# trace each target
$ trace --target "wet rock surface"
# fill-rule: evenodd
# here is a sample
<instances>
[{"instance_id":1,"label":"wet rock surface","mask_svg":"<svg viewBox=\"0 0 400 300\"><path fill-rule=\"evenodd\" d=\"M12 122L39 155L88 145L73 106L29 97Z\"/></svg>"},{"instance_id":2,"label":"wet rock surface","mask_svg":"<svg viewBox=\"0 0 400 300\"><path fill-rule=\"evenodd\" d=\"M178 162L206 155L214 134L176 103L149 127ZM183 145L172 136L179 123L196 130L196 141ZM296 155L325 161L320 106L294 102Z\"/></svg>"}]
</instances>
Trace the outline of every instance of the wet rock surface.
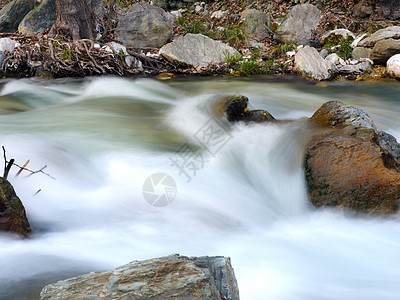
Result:
<instances>
[{"instance_id":1,"label":"wet rock surface","mask_svg":"<svg viewBox=\"0 0 400 300\"><path fill-rule=\"evenodd\" d=\"M11 184L7 180L0 176L0 231L15 233L19 234L23 236L27 236L31 231L30 225L28 221L24 207L21 201L15 192Z\"/></svg>"},{"instance_id":2,"label":"wet rock surface","mask_svg":"<svg viewBox=\"0 0 400 300\"><path fill-rule=\"evenodd\" d=\"M358 108L347 105L339 101L331 101L323 105L310 119L312 123L320 125L315 128L316 132L307 144L305 148L304 164L305 174L308 191L312 204L317 207L326 206L336 207L352 213L359 214L385 215L397 213L400 202L400 165L398 160L400 156L400 146L394 137L382 131L378 131L370 116Z\"/></svg>"}]
</instances>

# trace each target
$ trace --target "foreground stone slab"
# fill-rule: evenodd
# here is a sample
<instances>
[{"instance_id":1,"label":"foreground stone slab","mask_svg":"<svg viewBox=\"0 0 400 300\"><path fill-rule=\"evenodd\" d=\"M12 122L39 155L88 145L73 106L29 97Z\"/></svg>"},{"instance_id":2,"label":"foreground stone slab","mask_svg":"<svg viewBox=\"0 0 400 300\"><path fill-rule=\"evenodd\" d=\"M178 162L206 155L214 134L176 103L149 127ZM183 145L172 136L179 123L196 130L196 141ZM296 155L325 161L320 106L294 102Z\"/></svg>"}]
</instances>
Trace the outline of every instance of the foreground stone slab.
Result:
<instances>
[{"instance_id":1,"label":"foreground stone slab","mask_svg":"<svg viewBox=\"0 0 400 300\"><path fill-rule=\"evenodd\" d=\"M134 261L126 265L119 267L112 271L101 273L91 273L61 281L47 286L42 290L40 299L61 299L65 300L86 299L111 299L115 300L146 299L180 300L187 299L219 299L239 300L239 292L233 269L230 262L230 258L218 256L214 257L188 257L175 255L141 261Z\"/></svg>"}]
</instances>

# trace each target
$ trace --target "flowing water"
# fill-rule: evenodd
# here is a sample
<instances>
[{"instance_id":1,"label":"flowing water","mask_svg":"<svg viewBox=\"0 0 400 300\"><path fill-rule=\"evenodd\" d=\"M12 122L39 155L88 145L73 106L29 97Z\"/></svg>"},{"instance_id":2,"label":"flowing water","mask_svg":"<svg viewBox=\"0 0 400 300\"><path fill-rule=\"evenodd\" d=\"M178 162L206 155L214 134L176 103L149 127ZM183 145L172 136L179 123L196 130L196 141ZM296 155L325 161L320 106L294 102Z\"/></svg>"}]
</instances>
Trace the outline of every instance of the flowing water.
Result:
<instances>
[{"instance_id":1,"label":"flowing water","mask_svg":"<svg viewBox=\"0 0 400 300\"><path fill-rule=\"evenodd\" d=\"M147 79L96 78L83 81L65 80L42 81L33 79L0 81L0 139L7 151L7 156L21 165L30 158L29 168L37 170L47 164L45 171L57 180L42 174L14 176L18 169L13 168L9 177L24 205L33 230L32 238L22 240L6 234L0 235L0 299L38 299L40 288L49 283L85 272L109 270L133 260L139 260L177 253L189 256L222 255L231 257L242 299L398 299L400 292L400 221L397 217L389 220L349 217L328 209L314 210L308 203L302 167L302 152L307 131L302 121L283 124L228 125L214 116L213 102L221 96L240 94L249 97L252 107L266 109L276 118L297 120L311 115L325 101L338 99L366 110L374 119L378 127L400 138L400 85L396 83L355 83L337 82L321 85L298 82L266 80L177 80L166 83ZM168 195L159 183L153 192L148 190L155 173L167 174L176 184L176 190L171 182ZM149 204L145 199L164 194L170 204L162 207Z\"/></svg>"}]
</instances>

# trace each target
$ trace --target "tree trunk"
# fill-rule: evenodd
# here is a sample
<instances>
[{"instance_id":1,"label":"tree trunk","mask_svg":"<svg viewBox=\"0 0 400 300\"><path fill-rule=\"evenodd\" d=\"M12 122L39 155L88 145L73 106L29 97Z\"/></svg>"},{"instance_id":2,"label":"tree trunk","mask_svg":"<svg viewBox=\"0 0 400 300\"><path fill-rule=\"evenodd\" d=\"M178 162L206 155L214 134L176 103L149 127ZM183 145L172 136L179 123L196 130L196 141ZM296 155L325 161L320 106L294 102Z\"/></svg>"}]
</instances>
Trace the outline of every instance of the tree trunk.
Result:
<instances>
[{"instance_id":1,"label":"tree trunk","mask_svg":"<svg viewBox=\"0 0 400 300\"><path fill-rule=\"evenodd\" d=\"M86 0L55 0L57 17L56 21L50 31L50 36L62 35L67 38L75 40L84 39L94 39L94 34L95 28L92 11L89 8Z\"/></svg>"}]
</instances>

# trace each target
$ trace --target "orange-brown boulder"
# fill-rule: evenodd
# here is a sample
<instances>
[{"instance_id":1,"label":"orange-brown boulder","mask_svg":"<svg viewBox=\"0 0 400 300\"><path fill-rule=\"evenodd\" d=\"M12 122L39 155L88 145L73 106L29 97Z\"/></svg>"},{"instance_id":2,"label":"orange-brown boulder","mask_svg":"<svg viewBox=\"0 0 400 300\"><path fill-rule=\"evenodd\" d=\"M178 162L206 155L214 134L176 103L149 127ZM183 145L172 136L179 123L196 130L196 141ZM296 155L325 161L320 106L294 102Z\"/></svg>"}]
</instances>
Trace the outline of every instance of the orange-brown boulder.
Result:
<instances>
[{"instance_id":1,"label":"orange-brown boulder","mask_svg":"<svg viewBox=\"0 0 400 300\"><path fill-rule=\"evenodd\" d=\"M367 114L356 108L346 105L339 101L333 101L325 104L310 118L312 122L319 125L317 132L306 145L304 163L306 181L311 203L317 207L326 206L341 208L350 212L378 215L394 214L398 211L400 202L400 165L395 155L400 146L393 137L377 130L372 120Z\"/></svg>"}]
</instances>

